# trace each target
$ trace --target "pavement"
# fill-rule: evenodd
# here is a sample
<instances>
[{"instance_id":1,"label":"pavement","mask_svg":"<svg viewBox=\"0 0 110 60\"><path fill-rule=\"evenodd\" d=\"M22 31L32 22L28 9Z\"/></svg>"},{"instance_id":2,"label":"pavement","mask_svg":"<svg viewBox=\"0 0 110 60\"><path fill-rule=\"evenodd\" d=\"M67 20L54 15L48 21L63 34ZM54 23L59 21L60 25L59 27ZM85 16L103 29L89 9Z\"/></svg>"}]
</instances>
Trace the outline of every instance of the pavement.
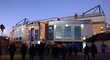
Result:
<instances>
[{"instance_id":1,"label":"pavement","mask_svg":"<svg viewBox=\"0 0 110 60\"><path fill-rule=\"evenodd\" d=\"M96 55L96 59L94 60L110 60L110 53L99 53ZM66 59L64 60L84 60L84 56L83 53L78 53L78 55L76 56L66 56ZM3 54L5 55L0 56L0 60L10 60L9 54ZM52 57L54 56L47 54L49 55L46 54L44 58L44 60L55 60L55 58ZM15 54L14 59L15 60L21 60L21 55L19 54ZM26 56L26 60L30 60L28 53ZM34 59L35 60L39 60L39 57L36 55ZM93 60L91 56L90 54L90 60ZM62 60L61 56L60 58L57 59L58 60Z\"/></svg>"}]
</instances>

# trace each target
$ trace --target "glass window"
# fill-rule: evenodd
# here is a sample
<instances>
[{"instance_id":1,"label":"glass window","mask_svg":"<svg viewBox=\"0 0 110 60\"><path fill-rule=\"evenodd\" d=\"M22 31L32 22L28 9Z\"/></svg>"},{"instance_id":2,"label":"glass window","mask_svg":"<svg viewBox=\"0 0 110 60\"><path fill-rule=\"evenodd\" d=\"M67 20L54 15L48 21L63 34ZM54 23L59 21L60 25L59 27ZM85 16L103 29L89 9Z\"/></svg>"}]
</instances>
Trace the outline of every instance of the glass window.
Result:
<instances>
[{"instance_id":1,"label":"glass window","mask_svg":"<svg viewBox=\"0 0 110 60\"><path fill-rule=\"evenodd\" d=\"M55 32L55 39L61 39L62 31L62 27L56 27Z\"/></svg>"},{"instance_id":2,"label":"glass window","mask_svg":"<svg viewBox=\"0 0 110 60\"><path fill-rule=\"evenodd\" d=\"M94 35L98 33L94 32Z\"/></svg>"},{"instance_id":3,"label":"glass window","mask_svg":"<svg viewBox=\"0 0 110 60\"><path fill-rule=\"evenodd\" d=\"M22 28L24 27L17 27L15 32L14 33L14 38L18 38L15 40L22 40L23 35L23 31ZM19 38L20 37L22 38Z\"/></svg>"},{"instance_id":4,"label":"glass window","mask_svg":"<svg viewBox=\"0 0 110 60\"><path fill-rule=\"evenodd\" d=\"M71 39L71 26L68 26L64 28L64 38L67 39Z\"/></svg>"},{"instance_id":5,"label":"glass window","mask_svg":"<svg viewBox=\"0 0 110 60\"><path fill-rule=\"evenodd\" d=\"M39 31L37 30L35 30L35 40L38 40L39 38Z\"/></svg>"},{"instance_id":6,"label":"glass window","mask_svg":"<svg viewBox=\"0 0 110 60\"><path fill-rule=\"evenodd\" d=\"M54 32L54 26L49 26L48 29L48 35L47 39L49 40L53 40Z\"/></svg>"},{"instance_id":7,"label":"glass window","mask_svg":"<svg viewBox=\"0 0 110 60\"><path fill-rule=\"evenodd\" d=\"M31 28L29 31L28 39L31 41L38 40L39 38L39 30L35 30L35 28Z\"/></svg>"},{"instance_id":8,"label":"glass window","mask_svg":"<svg viewBox=\"0 0 110 60\"><path fill-rule=\"evenodd\" d=\"M18 38L15 39L18 40Z\"/></svg>"},{"instance_id":9,"label":"glass window","mask_svg":"<svg viewBox=\"0 0 110 60\"><path fill-rule=\"evenodd\" d=\"M33 41L34 41L35 35L34 28L31 28L30 34L31 34L30 40Z\"/></svg>"},{"instance_id":10,"label":"glass window","mask_svg":"<svg viewBox=\"0 0 110 60\"><path fill-rule=\"evenodd\" d=\"M65 20L63 21L53 21L55 22L51 21L53 22L49 22L49 25L56 25L69 24L91 24L91 20Z\"/></svg>"},{"instance_id":11,"label":"glass window","mask_svg":"<svg viewBox=\"0 0 110 60\"><path fill-rule=\"evenodd\" d=\"M80 40L81 38L81 27L79 26L75 26L74 30L75 29L74 31L76 32L74 32L75 36L75 40Z\"/></svg>"},{"instance_id":12,"label":"glass window","mask_svg":"<svg viewBox=\"0 0 110 60\"><path fill-rule=\"evenodd\" d=\"M19 37L19 40L22 40L22 37Z\"/></svg>"},{"instance_id":13,"label":"glass window","mask_svg":"<svg viewBox=\"0 0 110 60\"><path fill-rule=\"evenodd\" d=\"M102 25L100 28L100 32L103 33L104 31L104 27Z\"/></svg>"}]
</instances>

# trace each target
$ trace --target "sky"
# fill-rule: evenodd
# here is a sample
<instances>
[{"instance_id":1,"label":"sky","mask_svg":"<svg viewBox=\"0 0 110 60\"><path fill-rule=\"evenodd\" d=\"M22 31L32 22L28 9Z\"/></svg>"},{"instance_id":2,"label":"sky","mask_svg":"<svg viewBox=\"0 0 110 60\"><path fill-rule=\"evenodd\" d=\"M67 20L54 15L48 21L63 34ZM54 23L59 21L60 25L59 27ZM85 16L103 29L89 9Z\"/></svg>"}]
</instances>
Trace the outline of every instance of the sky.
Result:
<instances>
[{"instance_id":1,"label":"sky","mask_svg":"<svg viewBox=\"0 0 110 60\"><path fill-rule=\"evenodd\" d=\"M10 36L9 35L9 34L12 30L12 26L16 26L14 25L23 19L26 18L30 21L33 21L43 19L58 17L72 16L73 15L76 13L79 15L88 10L98 5L101 5L102 9L103 9L106 16L106 22L110 24L110 7L109 3L110 5L110 0L0 0L0 24L4 24L6 31L5 33L4 31L4 35ZM1 34L1 30L0 32Z\"/></svg>"}]
</instances>

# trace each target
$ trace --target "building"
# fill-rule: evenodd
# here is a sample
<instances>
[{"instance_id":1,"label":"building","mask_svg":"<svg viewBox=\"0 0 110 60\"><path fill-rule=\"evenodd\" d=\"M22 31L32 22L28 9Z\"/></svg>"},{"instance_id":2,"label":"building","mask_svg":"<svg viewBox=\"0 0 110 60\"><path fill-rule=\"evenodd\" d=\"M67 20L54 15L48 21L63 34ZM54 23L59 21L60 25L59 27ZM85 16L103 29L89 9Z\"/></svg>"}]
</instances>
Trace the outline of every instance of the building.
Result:
<instances>
[{"instance_id":1,"label":"building","mask_svg":"<svg viewBox=\"0 0 110 60\"><path fill-rule=\"evenodd\" d=\"M53 21L49 22L48 26L49 24L48 29L48 38L46 39L50 40L54 40L56 42L82 42L82 38L85 37L91 37L92 35L92 27L91 20L64 20L62 21Z\"/></svg>"},{"instance_id":2,"label":"building","mask_svg":"<svg viewBox=\"0 0 110 60\"><path fill-rule=\"evenodd\" d=\"M89 37L90 37L95 34L100 33L106 32L106 22L105 15L103 11L100 6L100 5L97 6L85 12L81 15L79 15L75 14L74 16L70 16L55 18L43 19L39 21L31 21L31 22L26 19L26 18L22 20L14 26L13 25L12 32L10 32L10 38L12 42L20 42L27 43L29 45L32 43L39 43L40 41L44 41L45 43L50 44L54 42L66 42L64 43L69 42L75 42L82 43L84 39L88 38ZM92 10L95 10L93 13L87 13L90 12ZM100 11L96 12L96 11L97 8ZM22 22L24 23L21 23Z\"/></svg>"},{"instance_id":3,"label":"building","mask_svg":"<svg viewBox=\"0 0 110 60\"><path fill-rule=\"evenodd\" d=\"M107 28L107 33L110 33L110 27Z\"/></svg>"},{"instance_id":4,"label":"building","mask_svg":"<svg viewBox=\"0 0 110 60\"><path fill-rule=\"evenodd\" d=\"M45 36L46 33L45 32L46 31L46 22L33 21L33 22L30 22L30 21L29 22L27 18L24 19L20 21L19 23L16 24L15 26L13 26L13 28L12 28L12 32L10 32L10 42L14 42L18 44L21 44L21 43L26 43L30 45L32 43L32 44L39 41L41 39L44 40L46 37ZM43 34L43 35L42 35ZM41 37L42 36L42 37Z\"/></svg>"}]
</instances>

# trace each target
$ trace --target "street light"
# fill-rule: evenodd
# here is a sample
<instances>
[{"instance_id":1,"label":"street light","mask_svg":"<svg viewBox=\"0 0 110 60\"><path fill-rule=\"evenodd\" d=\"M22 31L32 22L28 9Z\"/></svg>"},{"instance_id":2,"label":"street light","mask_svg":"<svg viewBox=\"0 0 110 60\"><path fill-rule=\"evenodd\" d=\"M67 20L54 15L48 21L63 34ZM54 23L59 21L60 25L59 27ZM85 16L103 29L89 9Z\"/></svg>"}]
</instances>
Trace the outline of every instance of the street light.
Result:
<instances>
[{"instance_id":1,"label":"street light","mask_svg":"<svg viewBox=\"0 0 110 60\"><path fill-rule=\"evenodd\" d=\"M6 27L2 24L1 23L0 28L3 34L5 28Z\"/></svg>"},{"instance_id":2,"label":"street light","mask_svg":"<svg viewBox=\"0 0 110 60\"><path fill-rule=\"evenodd\" d=\"M0 26L0 28L2 32L1 33L1 38L0 43L2 46L2 38L5 27L2 23Z\"/></svg>"},{"instance_id":3,"label":"street light","mask_svg":"<svg viewBox=\"0 0 110 60\"><path fill-rule=\"evenodd\" d=\"M83 41L87 39L86 38L85 36L81 39L83 39Z\"/></svg>"},{"instance_id":4,"label":"street light","mask_svg":"<svg viewBox=\"0 0 110 60\"><path fill-rule=\"evenodd\" d=\"M84 28L84 24L81 24L81 28Z\"/></svg>"},{"instance_id":5,"label":"street light","mask_svg":"<svg viewBox=\"0 0 110 60\"><path fill-rule=\"evenodd\" d=\"M5 30L4 28L4 33L7 32L6 28Z\"/></svg>"},{"instance_id":6,"label":"street light","mask_svg":"<svg viewBox=\"0 0 110 60\"><path fill-rule=\"evenodd\" d=\"M86 40L87 36L82 36L83 44L83 50L85 48L86 44L86 42L83 42Z\"/></svg>"}]
</instances>

